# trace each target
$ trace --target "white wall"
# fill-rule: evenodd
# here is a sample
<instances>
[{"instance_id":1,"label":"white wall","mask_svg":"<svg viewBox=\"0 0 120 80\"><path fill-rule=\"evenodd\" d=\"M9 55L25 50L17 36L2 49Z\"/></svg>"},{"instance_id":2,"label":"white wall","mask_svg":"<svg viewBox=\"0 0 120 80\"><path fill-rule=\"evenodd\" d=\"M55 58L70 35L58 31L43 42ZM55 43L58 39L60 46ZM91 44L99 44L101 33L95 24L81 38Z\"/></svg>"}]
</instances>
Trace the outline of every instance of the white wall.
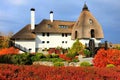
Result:
<instances>
[{"instance_id":1,"label":"white wall","mask_svg":"<svg viewBox=\"0 0 120 80\"><path fill-rule=\"evenodd\" d=\"M54 48L60 46L58 47L67 48L69 47L70 48L75 41L76 40L71 40L71 35L69 34L68 33L66 38L66 36L62 37L62 34L50 34L48 37L46 33L45 36L42 36L42 34L37 34L36 39L36 48L42 48L40 49L49 48ZM87 44L87 47L89 43L89 39L80 39L82 40L78 40L84 45ZM98 40L94 39L95 41L95 46L98 47L98 45L101 41L102 40ZM42 43L43 40L45 43ZM49 43L46 42L49 41ZM61 42L64 41L64 43Z\"/></svg>"},{"instance_id":2,"label":"white wall","mask_svg":"<svg viewBox=\"0 0 120 80\"><path fill-rule=\"evenodd\" d=\"M71 46L73 42L71 39L71 35L69 34L68 33L66 38L66 36L62 37L62 34L50 34L48 37L46 33L45 36L42 36L42 34L37 34L36 41L36 48L54 48L59 46L60 47L66 48L71 47ZM42 43L42 41L45 41L45 43ZM49 43L46 42L49 41ZM64 42L64 43L61 42L65 41Z\"/></svg>"},{"instance_id":3,"label":"white wall","mask_svg":"<svg viewBox=\"0 0 120 80\"><path fill-rule=\"evenodd\" d=\"M31 52L35 52L35 40L16 40L15 43L20 45L21 46L26 48L29 49L31 48L32 49Z\"/></svg>"},{"instance_id":4,"label":"white wall","mask_svg":"<svg viewBox=\"0 0 120 80\"><path fill-rule=\"evenodd\" d=\"M66 38L66 36L62 37L62 34L50 34L48 37L46 33L45 36L42 36L42 34L37 34L36 39L37 40L19 40L15 41L15 43L21 45L21 46L26 48L29 49L31 48L32 49L31 52L35 52L36 48L42 48L40 49L49 48L57 48L55 47L69 48L72 46L75 41L76 40L71 40L71 35L69 34L68 33ZM84 45L87 44L87 47L89 43L89 39L80 39L82 40L78 40ZM98 47L98 45L101 41L102 40L98 40L94 39L96 44L95 46ZM42 43L43 40L45 43ZM49 41L49 43L46 42ZM62 43L63 42L65 43Z\"/></svg>"}]
</instances>

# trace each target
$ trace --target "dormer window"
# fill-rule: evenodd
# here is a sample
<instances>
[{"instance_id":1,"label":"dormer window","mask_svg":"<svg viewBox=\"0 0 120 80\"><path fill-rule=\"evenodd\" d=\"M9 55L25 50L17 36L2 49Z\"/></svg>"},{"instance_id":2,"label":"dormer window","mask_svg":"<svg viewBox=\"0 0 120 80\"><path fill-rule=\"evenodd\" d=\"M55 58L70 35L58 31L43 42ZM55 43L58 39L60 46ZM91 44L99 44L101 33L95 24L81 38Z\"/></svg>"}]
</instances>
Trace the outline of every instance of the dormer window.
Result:
<instances>
[{"instance_id":1,"label":"dormer window","mask_svg":"<svg viewBox=\"0 0 120 80\"><path fill-rule=\"evenodd\" d=\"M48 28L52 28L52 25L48 24Z\"/></svg>"},{"instance_id":2,"label":"dormer window","mask_svg":"<svg viewBox=\"0 0 120 80\"><path fill-rule=\"evenodd\" d=\"M69 27L66 25L59 25L59 28L64 28L65 29Z\"/></svg>"}]
</instances>

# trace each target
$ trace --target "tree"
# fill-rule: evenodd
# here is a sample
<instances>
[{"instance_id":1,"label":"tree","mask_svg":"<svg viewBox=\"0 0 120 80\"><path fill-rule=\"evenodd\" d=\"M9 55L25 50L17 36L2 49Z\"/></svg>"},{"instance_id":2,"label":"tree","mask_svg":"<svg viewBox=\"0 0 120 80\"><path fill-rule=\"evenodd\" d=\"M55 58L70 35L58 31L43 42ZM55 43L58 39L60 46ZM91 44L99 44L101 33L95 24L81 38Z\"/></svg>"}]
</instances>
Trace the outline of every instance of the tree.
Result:
<instances>
[{"instance_id":1,"label":"tree","mask_svg":"<svg viewBox=\"0 0 120 80\"><path fill-rule=\"evenodd\" d=\"M72 53L74 53L78 54L84 50L85 46L80 42L79 43L79 39L76 39L76 40L73 44L71 48Z\"/></svg>"},{"instance_id":2,"label":"tree","mask_svg":"<svg viewBox=\"0 0 120 80\"><path fill-rule=\"evenodd\" d=\"M66 56L72 58L73 59L76 55L81 54L83 55L83 51L85 47L81 42L79 42L78 38L73 44L71 48L71 49L68 50L68 54L66 54Z\"/></svg>"},{"instance_id":3,"label":"tree","mask_svg":"<svg viewBox=\"0 0 120 80\"><path fill-rule=\"evenodd\" d=\"M10 39L13 34L14 33L10 32L6 35L5 34L0 32L0 37L1 35L0 42L0 48L8 48L9 47L9 43Z\"/></svg>"}]
</instances>

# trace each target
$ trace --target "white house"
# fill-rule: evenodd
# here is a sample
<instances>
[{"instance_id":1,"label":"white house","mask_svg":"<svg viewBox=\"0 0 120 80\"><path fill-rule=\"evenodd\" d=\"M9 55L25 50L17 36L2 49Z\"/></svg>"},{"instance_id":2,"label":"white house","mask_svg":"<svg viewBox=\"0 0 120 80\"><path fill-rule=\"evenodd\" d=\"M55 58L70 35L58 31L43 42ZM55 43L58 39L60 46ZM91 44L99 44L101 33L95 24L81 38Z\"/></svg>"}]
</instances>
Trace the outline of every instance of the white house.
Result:
<instances>
[{"instance_id":1,"label":"white house","mask_svg":"<svg viewBox=\"0 0 120 80\"><path fill-rule=\"evenodd\" d=\"M91 13L88 8L86 4L84 4L84 6L77 21L70 21L58 20L54 20L53 16L53 12L51 10L50 15L50 19L43 19L39 24L35 24L35 10L33 7L31 10L31 24L26 25L25 27L18 32L12 36L12 41L14 42L14 46L15 46L21 50L28 52L30 49L31 51L32 52L36 52L40 49L49 48L54 48L59 46L60 47L66 48L71 47L75 40L78 39L85 45L88 45L89 41L91 38L95 40L96 47L100 43L102 38L104 38L103 31L101 26L95 18Z\"/></svg>"}]
</instances>

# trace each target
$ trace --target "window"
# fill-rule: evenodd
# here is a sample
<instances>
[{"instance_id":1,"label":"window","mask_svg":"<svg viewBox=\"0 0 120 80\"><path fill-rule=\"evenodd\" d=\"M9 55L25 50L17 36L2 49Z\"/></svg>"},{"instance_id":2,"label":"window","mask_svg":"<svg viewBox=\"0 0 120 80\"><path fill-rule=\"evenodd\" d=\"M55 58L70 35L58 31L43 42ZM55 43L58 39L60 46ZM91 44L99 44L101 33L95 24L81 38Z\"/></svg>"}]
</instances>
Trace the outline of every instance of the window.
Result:
<instances>
[{"instance_id":1,"label":"window","mask_svg":"<svg viewBox=\"0 0 120 80\"><path fill-rule=\"evenodd\" d=\"M64 37L64 33L62 33L62 37Z\"/></svg>"},{"instance_id":2,"label":"window","mask_svg":"<svg viewBox=\"0 0 120 80\"><path fill-rule=\"evenodd\" d=\"M42 33L42 36L45 36L45 33Z\"/></svg>"},{"instance_id":3,"label":"window","mask_svg":"<svg viewBox=\"0 0 120 80\"><path fill-rule=\"evenodd\" d=\"M42 41L42 43L45 43L45 41Z\"/></svg>"},{"instance_id":4,"label":"window","mask_svg":"<svg viewBox=\"0 0 120 80\"><path fill-rule=\"evenodd\" d=\"M93 20L91 19L89 19L89 23L92 24L93 22Z\"/></svg>"},{"instance_id":5,"label":"window","mask_svg":"<svg viewBox=\"0 0 120 80\"><path fill-rule=\"evenodd\" d=\"M94 38L95 36L95 32L93 28L91 31L91 38Z\"/></svg>"},{"instance_id":6,"label":"window","mask_svg":"<svg viewBox=\"0 0 120 80\"><path fill-rule=\"evenodd\" d=\"M48 28L52 28L52 25L48 24Z\"/></svg>"},{"instance_id":7,"label":"window","mask_svg":"<svg viewBox=\"0 0 120 80\"><path fill-rule=\"evenodd\" d=\"M66 25L59 25L59 28L64 28L65 29L69 27Z\"/></svg>"},{"instance_id":8,"label":"window","mask_svg":"<svg viewBox=\"0 0 120 80\"><path fill-rule=\"evenodd\" d=\"M75 39L77 39L77 35L78 35L77 31L75 31Z\"/></svg>"},{"instance_id":9,"label":"window","mask_svg":"<svg viewBox=\"0 0 120 80\"><path fill-rule=\"evenodd\" d=\"M67 37L67 34L64 35Z\"/></svg>"},{"instance_id":10,"label":"window","mask_svg":"<svg viewBox=\"0 0 120 80\"><path fill-rule=\"evenodd\" d=\"M66 33L67 34L63 33L62 32L62 37L67 37L68 34Z\"/></svg>"},{"instance_id":11,"label":"window","mask_svg":"<svg viewBox=\"0 0 120 80\"><path fill-rule=\"evenodd\" d=\"M48 38L49 37L49 33L47 33Z\"/></svg>"},{"instance_id":12,"label":"window","mask_svg":"<svg viewBox=\"0 0 120 80\"><path fill-rule=\"evenodd\" d=\"M67 41L64 42L67 44Z\"/></svg>"},{"instance_id":13,"label":"window","mask_svg":"<svg viewBox=\"0 0 120 80\"><path fill-rule=\"evenodd\" d=\"M47 43L50 43L48 40Z\"/></svg>"},{"instance_id":14,"label":"window","mask_svg":"<svg viewBox=\"0 0 120 80\"><path fill-rule=\"evenodd\" d=\"M62 44L66 43L67 45L67 41L62 41Z\"/></svg>"}]
</instances>

